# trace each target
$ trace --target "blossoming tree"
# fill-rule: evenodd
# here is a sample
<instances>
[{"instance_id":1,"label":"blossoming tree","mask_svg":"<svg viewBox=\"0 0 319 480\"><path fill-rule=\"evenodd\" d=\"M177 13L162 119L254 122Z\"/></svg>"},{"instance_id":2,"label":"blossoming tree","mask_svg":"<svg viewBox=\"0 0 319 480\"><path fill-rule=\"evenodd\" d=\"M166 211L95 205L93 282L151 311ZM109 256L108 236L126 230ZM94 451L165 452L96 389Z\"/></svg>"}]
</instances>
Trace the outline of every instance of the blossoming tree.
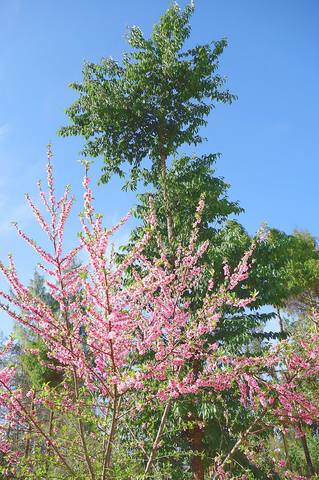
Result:
<instances>
[{"instance_id":1,"label":"blossoming tree","mask_svg":"<svg viewBox=\"0 0 319 480\"><path fill-rule=\"evenodd\" d=\"M143 256L143 250L152 235L156 237L156 216L150 205L149 229L123 262L118 264L110 248L112 233L125 222L126 217L114 228L105 228L102 215L95 213L87 170L84 179L84 207L80 218L81 228L78 245L68 252L63 249L65 226L73 204L68 186L59 200L55 195L50 148L48 162L48 194L39 187L44 210L40 210L27 194L27 200L39 224L46 234L51 246L50 250L44 249L16 225L17 232L40 256L39 268L45 273L48 290L60 308L54 310L20 281L12 255L7 266L0 262L0 269L10 286L11 292L0 291L1 308L15 320L41 338L47 349L47 367L60 373L62 380L62 390L45 383L39 391L32 389L25 395L14 382L14 368L6 367L0 371L0 385L2 474L10 478L55 478L92 479L131 478L132 472L120 475L114 456L121 442L118 436L119 428L126 416L144 408L139 399L156 409L161 408L161 419L144 461L134 472L135 478L155 478L154 466L172 404L181 397L193 398L203 392L211 395L228 390L241 397L244 406L254 412L254 418L225 458L215 458L212 478L222 478L234 453L253 432L258 419L265 414L285 424L289 422L308 423L318 418L317 406L302 391L302 380L317 375L319 364L317 339L313 338L303 345L299 353L289 351L289 344L279 345L272 351L260 356L228 356L220 345L206 340L216 327L225 305L243 309L255 298L237 299L233 292L238 283L247 278L253 245L233 272L224 265L225 283L217 289L204 275L199 261L209 244L198 245L197 236L204 200L200 200L187 247L178 247L172 263L158 237L160 256L152 261ZM205 282L206 293L201 308L193 312L190 299ZM14 432L19 430L28 449L16 449ZM75 256L80 254L86 260L70 270ZM47 413L54 411L56 422L48 424ZM285 381L278 375L269 375L276 369L285 372ZM30 354L37 356L37 349L29 349Z\"/></svg>"}]
</instances>

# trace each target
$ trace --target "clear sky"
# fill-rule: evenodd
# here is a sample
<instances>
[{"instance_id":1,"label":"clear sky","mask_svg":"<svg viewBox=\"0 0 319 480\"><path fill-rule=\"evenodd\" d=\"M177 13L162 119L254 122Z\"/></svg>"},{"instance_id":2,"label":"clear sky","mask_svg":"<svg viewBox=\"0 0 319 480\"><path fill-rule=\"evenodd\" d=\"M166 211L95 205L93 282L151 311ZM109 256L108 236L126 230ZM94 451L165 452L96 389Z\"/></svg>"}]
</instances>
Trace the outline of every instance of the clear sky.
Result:
<instances>
[{"instance_id":1,"label":"clear sky","mask_svg":"<svg viewBox=\"0 0 319 480\"><path fill-rule=\"evenodd\" d=\"M227 36L229 46L222 59L220 72L228 77L228 87L240 98L231 106L218 106L211 116L205 134L209 141L200 147L202 152L222 152L216 171L231 184L230 197L239 201L246 211L239 219L252 234L263 221L288 233L299 227L318 235L318 169L319 55L319 0L197 0L190 43L204 43ZM125 32L128 26L139 25L146 34L169 5L168 0L0 0L0 258L4 261L8 252L15 254L19 270L26 281L31 277L37 260L13 231L10 222L16 220L37 239L38 231L24 203L24 191L35 192L36 179L44 177L46 143L52 141L59 187L70 182L79 201L82 170L78 162L81 141L77 139L63 139L56 136L57 129L68 121L63 110L76 98L67 85L72 81L81 79L81 70L84 60L98 61L104 56L119 58L126 49ZM134 195L121 193L119 181L113 181L108 187L99 187L96 197L99 209L106 213L111 224L134 203ZM68 240L70 246L79 228L76 214L81 207L78 201L70 226ZM0 329L7 333L12 325L0 314ZM94 178L98 178L99 164L98 160L93 169ZM117 241L125 240L129 229L128 225ZM0 288L6 288L1 280Z\"/></svg>"}]
</instances>

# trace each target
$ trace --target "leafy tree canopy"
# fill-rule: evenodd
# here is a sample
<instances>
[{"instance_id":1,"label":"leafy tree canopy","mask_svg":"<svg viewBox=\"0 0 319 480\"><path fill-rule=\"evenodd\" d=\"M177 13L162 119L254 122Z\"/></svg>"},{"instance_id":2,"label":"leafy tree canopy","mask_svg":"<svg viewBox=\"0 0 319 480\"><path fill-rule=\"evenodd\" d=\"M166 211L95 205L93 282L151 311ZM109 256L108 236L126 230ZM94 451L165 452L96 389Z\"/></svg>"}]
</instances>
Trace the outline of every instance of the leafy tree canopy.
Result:
<instances>
[{"instance_id":1,"label":"leafy tree canopy","mask_svg":"<svg viewBox=\"0 0 319 480\"><path fill-rule=\"evenodd\" d=\"M66 110L72 125L61 128L59 133L64 136L79 135L85 138L84 155L95 157L103 155L104 159L101 180L105 184L114 173L124 177L123 163L127 161L130 166L130 176L126 186L134 189L142 173L141 168L142 160L148 157L152 160L151 169L154 173L160 167L159 160L174 154L182 144L197 144L203 140L198 130L207 123L206 117L217 102L228 103L235 99L224 86L225 79L218 74L219 58L227 44L226 39L184 50L184 45L190 34L190 19L194 9L193 5L188 5L183 11L175 3L166 12L154 27L150 38L146 39L139 27L132 27L127 38L132 50L124 55L121 63L110 58L102 59L101 64L87 63L83 66L83 83L72 83L71 87L79 93L79 98Z\"/></svg>"}]
</instances>

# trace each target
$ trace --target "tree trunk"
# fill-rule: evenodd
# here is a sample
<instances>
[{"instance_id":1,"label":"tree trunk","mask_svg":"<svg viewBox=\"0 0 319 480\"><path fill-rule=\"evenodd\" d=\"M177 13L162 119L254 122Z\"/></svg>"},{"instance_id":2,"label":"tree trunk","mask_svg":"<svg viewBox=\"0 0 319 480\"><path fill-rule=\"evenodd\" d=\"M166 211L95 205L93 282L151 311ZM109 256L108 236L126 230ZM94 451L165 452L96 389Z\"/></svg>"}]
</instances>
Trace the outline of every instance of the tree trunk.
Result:
<instances>
[{"instance_id":1,"label":"tree trunk","mask_svg":"<svg viewBox=\"0 0 319 480\"><path fill-rule=\"evenodd\" d=\"M166 218L168 242L170 246L172 243L174 234L173 229L173 218L170 203L167 185L167 157L162 144L160 147L160 160L162 179L163 196L164 200Z\"/></svg>"},{"instance_id":2,"label":"tree trunk","mask_svg":"<svg viewBox=\"0 0 319 480\"><path fill-rule=\"evenodd\" d=\"M312 476L315 475L315 471L310 454L307 441L305 434L301 437L301 441L305 457L307 466L308 473Z\"/></svg>"},{"instance_id":3,"label":"tree trunk","mask_svg":"<svg viewBox=\"0 0 319 480\"><path fill-rule=\"evenodd\" d=\"M202 456L204 452L204 446L203 442L204 436L203 430L196 424L188 433L191 448L193 455L191 460L192 478L194 480L204 480L204 476L205 474L203 461Z\"/></svg>"}]
</instances>

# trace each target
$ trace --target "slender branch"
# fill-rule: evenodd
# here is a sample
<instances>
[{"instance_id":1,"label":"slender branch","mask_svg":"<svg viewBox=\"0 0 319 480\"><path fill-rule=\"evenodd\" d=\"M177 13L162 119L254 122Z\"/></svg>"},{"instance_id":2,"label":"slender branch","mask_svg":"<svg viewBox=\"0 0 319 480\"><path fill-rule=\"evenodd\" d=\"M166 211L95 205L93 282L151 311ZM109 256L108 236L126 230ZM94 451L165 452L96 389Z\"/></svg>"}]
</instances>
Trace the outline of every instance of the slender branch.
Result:
<instances>
[{"instance_id":1,"label":"slender branch","mask_svg":"<svg viewBox=\"0 0 319 480\"><path fill-rule=\"evenodd\" d=\"M152 468L160 443L162 435L168 415L172 404L172 400L169 400L166 405L163 412L160 423L155 440L154 441L151 452L149 456L148 461L144 472L146 476L147 475L149 474Z\"/></svg>"},{"instance_id":2,"label":"slender branch","mask_svg":"<svg viewBox=\"0 0 319 480\"><path fill-rule=\"evenodd\" d=\"M311 477L316 474L314 467L311 457L310 453L306 436L302 429L302 425L300 421L299 426L299 427L301 431L303 434L300 439L301 443L304 453L307 466L308 472L311 476Z\"/></svg>"},{"instance_id":3,"label":"slender branch","mask_svg":"<svg viewBox=\"0 0 319 480\"><path fill-rule=\"evenodd\" d=\"M264 409L255 419L251 425L247 428L245 432L240 435L237 441L232 448L223 461L220 465L220 467L224 467L236 452L240 446L252 430L256 424L264 414ZM217 477L218 473L216 472L215 472L211 480L215 480L219 477Z\"/></svg>"}]
</instances>

